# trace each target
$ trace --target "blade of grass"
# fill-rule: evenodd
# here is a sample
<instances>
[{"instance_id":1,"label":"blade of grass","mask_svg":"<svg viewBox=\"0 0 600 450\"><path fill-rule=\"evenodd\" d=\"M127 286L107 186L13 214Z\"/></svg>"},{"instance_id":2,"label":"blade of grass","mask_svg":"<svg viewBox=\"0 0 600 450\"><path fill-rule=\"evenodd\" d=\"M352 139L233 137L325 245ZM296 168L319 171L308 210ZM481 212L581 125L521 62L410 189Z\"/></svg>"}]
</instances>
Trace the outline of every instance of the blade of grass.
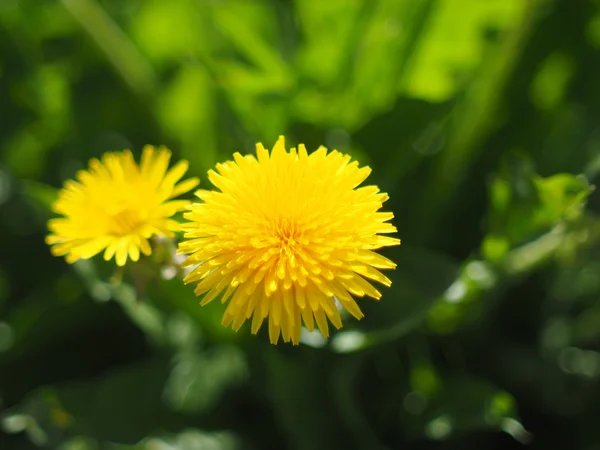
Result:
<instances>
[{"instance_id":1,"label":"blade of grass","mask_svg":"<svg viewBox=\"0 0 600 450\"><path fill-rule=\"evenodd\" d=\"M155 86L155 75L151 66L128 37L96 1L92 0L61 0L64 6L87 34L91 37L98 47L104 54L116 72L136 95L142 98L147 98L153 93Z\"/></svg>"},{"instance_id":2,"label":"blade of grass","mask_svg":"<svg viewBox=\"0 0 600 450\"><path fill-rule=\"evenodd\" d=\"M450 135L450 141L446 149L439 154L428 188L423 194L417 210L417 216L421 224L421 238L429 238L434 234L439 222L453 202L462 175L468 170L470 165L475 159L476 153L483 150L482 143L495 126L497 114L503 99L506 85L535 25L540 8L545 4L547 0L531 0L525 7L520 25L509 35L502 49L479 78L481 82L475 85L467 94L462 103L458 105L453 115L455 126Z\"/></svg>"}]
</instances>

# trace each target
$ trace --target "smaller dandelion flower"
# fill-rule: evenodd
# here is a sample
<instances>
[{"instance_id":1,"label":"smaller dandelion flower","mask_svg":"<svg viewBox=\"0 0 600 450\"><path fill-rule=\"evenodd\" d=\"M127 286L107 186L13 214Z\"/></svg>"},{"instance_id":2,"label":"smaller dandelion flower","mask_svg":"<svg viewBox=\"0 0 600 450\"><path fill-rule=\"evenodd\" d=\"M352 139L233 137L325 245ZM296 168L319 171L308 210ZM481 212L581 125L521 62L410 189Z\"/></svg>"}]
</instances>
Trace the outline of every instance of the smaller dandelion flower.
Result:
<instances>
[{"instance_id":1,"label":"smaller dandelion flower","mask_svg":"<svg viewBox=\"0 0 600 450\"><path fill-rule=\"evenodd\" d=\"M50 232L46 239L54 256L65 256L67 262L71 263L81 259L88 259L103 251L105 261L115 257L117 265L123 266L128 258L137 262L141 253L148 256L151 252L149 240L153 235L172 237L174 232L180 229L180 225L171 218L176 212L184 210L190 201L172 199L197 187L199 181L196 177L179 182L187 170L188 164L184 159L168 170L171 152L163 147L156 149L152 146L144 146L139 167L129 150L105 153L101 160L91 159L88 170L81 170L76 175L77 181L71 180L66 182L51 209L64 217L49 220L48 225Z\"/></svg>"},{"instance_id":2,"label":"smaller dandelion flower","mask_svg":"<svg viewBox=\"0 0 600 450\"><path fill-rule=\"evenodd\" d=\"M180 253L189 255L183 266L193 268L185 278L186 283L199 282L194 293L205 296L200 304L206 304L222 294L222 302L229 302L222 322L238 330L245 321L251 319L251 332L256 334L267 316L270 340L274 345L282 334L284 342L299 343L302 323L311 331L317 326L323 336L328 336L328 321L338 328L343 326L337 303L359 320L363 315L353 297L371 297L378 300L382 294L367 280L373 280L388 286L392 282L377 269L395 269L395 263L373 251L385 246L398 245L401 241L381 234L396 233L396 228L389 223L394 214L378 211L389 197L375 186L358 187L370 174L368 166L361 168L346 155L321 147L309 156L303 144L287 153L281 136L270 154L261 144L257 144L257 156L234 154L234 160L217 165L217 172L209 170L209 179L220 191L197 191L196 195L204 202L192 205L184 217L190 222L184 225L184 240L179 246Z\"/></svg>"}]
</instances>

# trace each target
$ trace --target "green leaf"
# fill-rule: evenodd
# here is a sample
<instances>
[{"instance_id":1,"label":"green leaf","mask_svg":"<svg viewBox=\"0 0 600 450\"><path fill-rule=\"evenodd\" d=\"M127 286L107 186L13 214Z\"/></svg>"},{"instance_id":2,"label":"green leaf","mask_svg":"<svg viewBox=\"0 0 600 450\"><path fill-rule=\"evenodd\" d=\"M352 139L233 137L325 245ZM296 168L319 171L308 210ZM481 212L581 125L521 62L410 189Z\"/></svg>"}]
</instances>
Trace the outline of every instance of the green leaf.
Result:
<instances>
[{"instance_id":1,"label":"green leaf","mask_svg":"<svg viewBox=\"0 0 600 450\"><path fill-rule=\"evenodd\" d=\"M541 177L535 173L530 161L519 155L512 155L505 160L502 169L490 186L489 232L482 244L482 254L490 261L499 263L509 250L540 236L561 222L573 222L581 216L587 198L593 189L583 177L569 174L558 174L547 177Z\"/></svg>"},{"instance_id":2,"label":"green leaf","mask_svg":"<svg viewBox=\"0 0 600 450\"><path fill-rule=\"evenodd\" d=\"M419 47L412 64L412 69L403 88L409 95L435 102L447 101L458 91L482 63L486 61L498 51L498 46L488 45L482 32L486 29L493 29L499 32L510 31L526 7L525 3L518 0L508 0L500 2L483 2L476 0L465 0L458 9L454 0L439 0L427 23L428 25L420 37Z\"/></svg>"},{"instance_id":3,"label":"green leaf","mask_svg":"<svg viewBox=\"0 0 600 450\"><path fill-rule=\"evenodd\" d=\"M328 378L327 364L322 357L323 353L315 351L307 347L300 347L301 352L296 352L292 355L285 355L277 349L270 349L266 354L266 362L268 369L268 377L267 381L277 421L287 437L287 443L286 448L293 450L313 450L319 448L335 448L335 443L337 439L337 431L335 427L336 415L328 398L330 391L328 385L324 381Z\"/></svg>"},{"instance_id":4,"label":"green leaf","mask_svg":"<svg viewBox=\"0 0 600 450\"><path fill-rule=\"evenodd\" d=\"M304 39L297 53L296 67L300 82L292 103L293 114L304 122L320 125L339 126L350 129L360 126L375 114L385 111L393 106L399 94L398 81L402 77L417 46L419 33L422 29L433 1L413 2L377 1L370 2L339 0L324 2L316 0L304 0L297 3L297 14Z\"/></svg>"},{"instance_id":5,"label":"green leaf","mask_svg":"<svg viewBox=\"0 0 600 450\"><path fill-rule=\"evenodd\" d=\"M522 426L516 417L516 403L513 396L484 380L465 374L444 377L443 388L434 396L427 399L427 405L422 412L406 416L405 420L414 434L423 435L435 440L444 440L454 436L479 430L501 430L506 432L522 443L530 442L531 436Z\"/></svg>"},{"instance_id":6,"label":"green leaf","mask_svg":"<svg viewBox=\"0 0 600 450\"><path fill-rule=\"evenodd\" d=\"M199 5L190 0L173 0L167 3L157 0L150 0L141 4L131 23L131 33L136 43L145 54L156 64L160 65L189 56L203 47L210 45L212 41L201 18Z\"/></svg>"},{"instance_id":7,"label":"green leaf","mask_svg":"<svg viewBox=\"0 0 600 450\"><path fill-rule=\"evenodd\" d=\"M22 180L23 191L25 196L46 212L50 213L52 205L58 197L58 191L57 189L40 182L32 180Z\"/></svg>"},{"instance_id":8,"label":"green leaf","mask_svg":"<svg viewBox=\"0 0 600 450\"><path fill-rule=\"evenodd\" d=\"M507 238L503 236L498 236L494 234L488 234L484 239L481 246L481 250L482 254L486 260L493 262L497 262L501 261L510 249L510 244Z\"/></svg>"},{"instance_id":9,"label":"green leaf","mask_svg":"<svg viewBox=\"0 0 600 450\"><path fill-rule=\"evenodd\" d=\"M219 342L237 342L249 338L245 327L238 334L229 327L222 326L222 320L225 309L225 305L216 300L204 306L200 306L200 299L194 295L193 286L186 286L181 279L176 278L171 280L160 280L160 296L155 296L157 300L162 299L170 308L174 308L185 313L189 317L191 318L205 336L212 340Z\"/></svg>"},{"instance_id":10,"label":"green leaf","mask_svg":"<svg viewBox=\"0 0 600 450\"><path fill-rule=\"evenodd\" d=\"M546 58L531 84L530 95L534 103L541 109L548 110L553 109L561 105L569 84L575 71L575 64L573 60L569 55L557 52L552 54Z\"/></svg>"},{"instance_id":11,"label":"green leaf","mask_svg":"<svg viewBox=\"0 0 600 450\"><path fill-rule=\"evenodd\" d=\"M141 445L130 448L130 450L170 449L195 450L205 449L210 450L235 450L244 448L238 438L233 433L224 431L216 432L210 432L193 429L187 429L173 436L164 436L146 439ZM119 447L113 450L127 450Z\"/></svg>"},{"instance_id":12,"label":"green leaf","mask_svg":"<svg viewBox=\"0 0 600 450\"><path fill-rule=\"evenodd\" d=\"M248 371L245 356L238 347L230 346L216 346L205 352L200 352L195 349L184 350L177 353L173 363L173 369L166 383L164 394L165 401L174 410L188 413L203 412L215 406L222 397L223 393L232 386L240 385L247 379Z\"/></svg>"},{"instance_id":13,"label":"green leaf","mask_svg":"<svg viewBox=\"0 0 600 450\"><path fill-rule=\"evenodd\" d=\"M538 191L540 206L534 218L534 222L540 227L547 227L561 220L573 221L580 217L584 207L586 199L592 190L588 182L582 177L576 176L569 174L558 174L546 178L536 177L534 182Z\"/></svg>"},{"instance_id":14,"label":"green leaf","mask_svg":"<svg viewBox=\"0 0 600 450\"><path fill-rule=\"evenodd\" d=\"M465 263L461 268L460 273L452 284L428 311L428 327L434 331L441 334L453 332L456 328L467 319L473 319L471 312L479 306L479 301L485 292L496 285L496 274L491 267L482 261L473 260Z\"/></svg>"},{"instance_id":15,"label":"green leaf","mask_svg":"<svg viewBox=\"0 0 600 450\"><path fill-rule=\"evenodd\" d=\"M26 397L19 405L4 412L0 418L0 425L3 431L7 433L25 433L28 440L40 447L41 446L56 443L56 432L63 428L63 425L68 423L69 419L57 403L55 393L50 390L46 389L33 392ZM56 420L57 417L65 418L64 422L61 420Z\"/></svg>"},{"instance_id":16,"label":"green leaf","mask_svg":"<svg viewBox=\"0 0 600 450\"><path fill-rule=\"evenodd\" d=\"M217 161L217 146L215 132L215 104L214 85L206 69L199 65L183 66L172 80L158 95L155 108L156 114L162 126L173 136L183 144L179 154L190 163L190 173L195 174L203 173L213 166Z\"/></svg>"},{"instance_id":17,"label":"green leaf","mask_svg":"<svg viewBox=\"0 0 600 450\"><path fill-rule=\"evenodd\" d=\"M353 442L353 448L368 450L383 450L388 447L383 446L370 423L359 398L360 382L360 377L366 358L366 353L342 357L332 368L330 381L338 414Z\"/></svg>"},{"instance_id":18,"label":"green leaf","mask_svg":"<svg viewBox=\"0 0 600 450\"><path fill-rule=\"evenodd\" d=\"M170 371L169 356L157 356L152 359L107 373L100 379L57 388L57 397L64 411L73 417L72 430L102 440L126 443L134 443L146 436L162 425L168 416L168 412L163 402L163 389Z\"/></svg>"},{"instance_id":19,"label":"green leaf","mask_svg":"<svg viewBox=\"0 0 600 450\"><path fill-rule=\"evenodd\" d=\"M239 52L245 60L251 62L257 70L274 80L279 80L284 87L291 81L291 74L276 46L266 40L264 34L270 34L271 41L279 37L269 32L272 24L276 19L273 9L265 7L264 2L245 0L234 0L227 3L212 7L212 18L216 27L224 36L229 44ZM266 28L266 33L262 31Z\"/></svg>"}]
</instances>

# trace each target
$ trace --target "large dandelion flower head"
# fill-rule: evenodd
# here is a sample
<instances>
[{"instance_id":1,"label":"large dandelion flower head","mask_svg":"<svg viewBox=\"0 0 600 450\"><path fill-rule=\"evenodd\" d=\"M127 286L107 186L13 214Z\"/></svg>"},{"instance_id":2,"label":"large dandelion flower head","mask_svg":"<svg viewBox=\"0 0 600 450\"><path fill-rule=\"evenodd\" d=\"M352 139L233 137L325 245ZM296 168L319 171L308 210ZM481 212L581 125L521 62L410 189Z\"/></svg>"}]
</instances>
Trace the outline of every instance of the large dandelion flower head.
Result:
<instances>
[{"instance_id":1,"label":"large dandelion flower head","mask_svg":"<svg viewBox=\"0 0 600 450\"><path fill-rule=\"evenodd\" d=\"M179 182L189 167L187 161L181 161L168 170L171 152L163 147L144 146L139 167L130 151L110 152L104 154L101 160L92 159L87 170L77 172L76 179L67 181L51 209L64 217L49 220L48 225L50 232L46 240L55 256L65 256L68 263L90 258L104 250L104 260L115 258L117 265L123 266L129 257L132 261L138 261L140 253L148 255L152 252L149 240L153 235L172 236L173 232L180 229L180 224L171 218L176 212L184 210L190 202L186 200L172 200L178 196L198 186L199 181L196 177Z\"/></svg>"},{"instance_id":2,"label":"large dandelion flower head","mask_svg":"<svg viewBox=\"0 0 600 450\"><path fill-rule=\"evenodd\" d=\"M267 317L270 340L274 345L282 334L284 342L299 343L302 324L312 332L316 325L324 336L329 336L328 321L338 328L343 325L337 305L341 305L353 316L360 319L363 315L353 297L368 296L378 300L382 294L367 280L373 280L388 286L392 282L377 269L393 269L396 264L373 251L379 248L399 244L400 240L381 235L397 231L389 222L394 214L378 211L388 197L375 186L357 187L370 175L369 167L360 167L346 155L322 147L309 155L304 144L287 152L281 136L270 154L261 144L257 144L257 156L234 154L234 160L217 165L217 172L209 170L209 179L220 191L199 190L195 193L203 202L193 204L184 216L190 222L184 225L184 241L179 244L179 252L189 255L184 266L193 268L185 278L186 283L199 282L194 292L198 295L206 294L200 304L207 304L222 293L222 302L229 302L222 322L238 330L245 321L251 319L251 331L256 334Z\"/></svg>"}]
</instances>

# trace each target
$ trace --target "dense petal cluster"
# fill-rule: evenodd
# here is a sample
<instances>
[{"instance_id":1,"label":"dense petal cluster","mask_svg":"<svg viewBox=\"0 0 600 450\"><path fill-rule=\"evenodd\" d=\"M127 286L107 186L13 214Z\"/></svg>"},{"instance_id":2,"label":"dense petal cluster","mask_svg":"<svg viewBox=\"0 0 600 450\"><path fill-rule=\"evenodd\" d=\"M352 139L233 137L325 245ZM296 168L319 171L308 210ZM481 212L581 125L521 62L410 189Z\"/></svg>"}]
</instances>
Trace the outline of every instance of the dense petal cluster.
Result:
<instances>
[{"instance_id":1,"label":"dense petal cluster","mask_svg":"<svg viewBox=\"0 0 600 450\"><path fill-rule=\"evenodd\" d=\"M257 156L234 154L234 160L217 165L217 172L209 170L209 179L221 192L200 190L195 193L203 203L194 203L184 217L190 222L183 225L185 239L179 246L180 253L189 255L184 266L193 268L185 279L186 283L199 282L194 292L198 295L206 294L200 304L206 304L222 294L222 302L229 302L222 322L238 330L245 321L252 318L251 332L256 333L267 316L270 340L276 344L281 334L286 342L299 343L302 322L311 332L316 325L324 336L328 336L328 319L337 329L343 325L336 302L359 320L363 315L352 296L379 299L382 295L366 280L373 280L388 286L392 283L378 269L394 269L396 264L373 251L379 248L399 244L400 240L380 235L397 232L389 222L394 214L378 211L389 196L374 186L357 187L371 174L368 167L361 168L346 155L321 147L309 156L303 144L286 152L282 136L270 154L261 144L257 145Z\"/></svg>"},{"instance_id":2,"label":"dense petal cluster","mask_svg":"<svg viewBox=\"0 0 600 450\"><path fill-rule=\"evenodd\" d=\"M154 235L172 236L172 231L180 229L180 225L170 218L177 212L184 210L190 202L186 200L171 200L197 186L199 181L196 177L179 182L189 167L187 161L181 161L168 170L171 153L164 147L157 149L147 145L143 150L139 167L130 151L112 152L104 154L101 161L96 159L90 161L88 170L81 170L76 174L77 181L71 180L67 181L53 206L53 211L64 216L49 220L48 225L50 232L46 240L55 256L64 256L69 263L82 259L87 259L103 251L105 261L115 257L117 265L123 266L129 258L137 262L141 253L148 255L152 252L148 238Z\"/></svg>"}]
</instances>

